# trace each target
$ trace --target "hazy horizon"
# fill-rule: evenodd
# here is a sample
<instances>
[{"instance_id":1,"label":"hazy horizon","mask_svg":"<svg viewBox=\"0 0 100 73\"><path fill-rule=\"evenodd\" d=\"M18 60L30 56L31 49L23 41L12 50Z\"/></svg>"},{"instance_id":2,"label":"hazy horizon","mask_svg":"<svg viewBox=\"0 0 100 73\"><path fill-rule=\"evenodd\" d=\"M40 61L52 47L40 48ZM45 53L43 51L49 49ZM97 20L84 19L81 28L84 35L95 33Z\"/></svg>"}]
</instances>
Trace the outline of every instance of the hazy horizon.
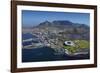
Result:
<instances>
[{"instance_id":1,"label":"hazy horizon","mask_svg":"<svg viewBox=\"0 0 100 73\"><path fill-rule=\"evenodd\" d=\"M89 26L90 24L89 19L90 21L90 14L88 13L83 13L69 12L59 12L45 11L38 11L26 10L22 10L22 26L25 27L29 27L36 26L42 22L47 21L51 22L57 20L65 20L63 21L67 20L70 21L74 23L85 24Z\"/></svg>"}]
</instances>

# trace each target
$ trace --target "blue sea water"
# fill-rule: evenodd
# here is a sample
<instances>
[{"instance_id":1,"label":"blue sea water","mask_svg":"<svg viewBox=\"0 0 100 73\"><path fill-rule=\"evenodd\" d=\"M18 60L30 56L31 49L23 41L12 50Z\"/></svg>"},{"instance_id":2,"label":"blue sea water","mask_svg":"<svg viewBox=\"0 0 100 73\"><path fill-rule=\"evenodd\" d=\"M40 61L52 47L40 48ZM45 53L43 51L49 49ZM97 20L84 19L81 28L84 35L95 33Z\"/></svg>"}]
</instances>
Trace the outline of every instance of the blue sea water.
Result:
<instances>
[{"instance_id":1,"label":"blue sea water","mask_svg":"<svg viewBox=\"0 0 100 73\"><path fill-rule=\"evenodd\" d=\"M78 60L85 59L89 59L89 54L84 54L72 56L65 54L66 53L57 55L55 53L57 52L53 50L55 49L53 49L49 47L42 47L40 48L26 49L22 49L22 62L34 62L47 61L52 61L65 60ZM33 35L28 34L24 34L22 37L24 38L22 39L26 39L34 36L31 36ZM28 42L22 44L24 45L28 45L31 44L32 41ZM25 36L27 35L27 37Z\"/></svg>"},{"instance_id":2,"label":"blue sea water","mask_svg":"<svg viewBox=\"0 0 100 73\"><path fill-rule=\"evenodd\" d=\"M64 60L78 60L85 59L89 59L89 54L81 55L70 56L66 54L56 55L55 56L55 52L52 48L46 47L42 47L40 48L27 49L23 49L22 52L22 62L33 62L46 61L51 61Z\"/></svg>"},{"instance_id":3,"label":"blue sea water","mask_svg":"<svg viewBox=\"0 0 100 73\"><path fill-rule=\"evenodd\" d=\"M31 38L37 38L37 37L29 33L24 33L26 34L22 34L22 40L28 39Z\"/></svg>"}]
</instances>

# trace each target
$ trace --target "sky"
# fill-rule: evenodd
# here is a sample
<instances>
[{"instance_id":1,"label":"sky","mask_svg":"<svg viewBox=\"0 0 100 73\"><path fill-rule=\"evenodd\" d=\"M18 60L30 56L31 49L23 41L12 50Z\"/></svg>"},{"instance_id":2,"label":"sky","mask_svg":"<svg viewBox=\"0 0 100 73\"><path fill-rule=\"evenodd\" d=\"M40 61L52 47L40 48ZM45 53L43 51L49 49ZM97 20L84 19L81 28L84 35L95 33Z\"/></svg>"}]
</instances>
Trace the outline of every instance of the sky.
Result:
<instances>
[{"instance_id":1,"label":"sky","mask_svg":"<svg viewBox=\"0 0 100 73\"><path fill-rule=\"evenodd\" d=\"M46 21L50 21L51 22L55 20L68 20L74 23L78 23L85 24L89 26L90 24L90 20L89 22L90 18L90 14L88 13L81 13L77 12L79 13L73 12L59 12L45 11L38 11L26 10L22 10L22 26L28 27L35 26L42 22Z\"/></svg>"}]
</instances>

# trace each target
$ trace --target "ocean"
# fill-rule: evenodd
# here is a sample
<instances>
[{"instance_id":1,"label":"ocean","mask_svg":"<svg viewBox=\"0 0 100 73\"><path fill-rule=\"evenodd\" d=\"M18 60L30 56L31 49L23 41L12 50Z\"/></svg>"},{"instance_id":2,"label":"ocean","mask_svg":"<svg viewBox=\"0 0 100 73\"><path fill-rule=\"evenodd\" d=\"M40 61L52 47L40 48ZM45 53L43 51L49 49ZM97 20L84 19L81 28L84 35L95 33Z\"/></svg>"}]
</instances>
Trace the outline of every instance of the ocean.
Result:
<instances>
[{"instance_id":1,"label":"ocean","mask_svg":"<svg viewBox=\"0 0 100 73\"><path fill-rule=\"evenodd\" d=\"M67 60L76 60L89 59L89 57L90 59L89 54L83 54L71 56L65 53L61 54L54 54L57 53L53 48L47 47L43 46L45 47L35 48L30 49L26 48L28 49L23 48L22 51L22 62L35 62L48 61L54 61ZM23 39L32 38L32 37L36 38L37 37L30 35L32 34L23 34L22 37ZM23 45L28 45L32 43L34 41L31 41L23 43Z\"/></svg>"},{"instance_id":2,"label":"ocean","mask_svg":"<svg viewBox=\"0 0 100 73\"><path fill-rule=\"evenodd\" d=\"M56 52L51 48L47 47L43 47L39 48L27 49L22 49L22 62L34 62L47 61L54 61L67 60L76 60L89 59L89 54L84 54L72 56L65 54L66 53L59 55L55 55Z\"/></svg>"}]
</instances>

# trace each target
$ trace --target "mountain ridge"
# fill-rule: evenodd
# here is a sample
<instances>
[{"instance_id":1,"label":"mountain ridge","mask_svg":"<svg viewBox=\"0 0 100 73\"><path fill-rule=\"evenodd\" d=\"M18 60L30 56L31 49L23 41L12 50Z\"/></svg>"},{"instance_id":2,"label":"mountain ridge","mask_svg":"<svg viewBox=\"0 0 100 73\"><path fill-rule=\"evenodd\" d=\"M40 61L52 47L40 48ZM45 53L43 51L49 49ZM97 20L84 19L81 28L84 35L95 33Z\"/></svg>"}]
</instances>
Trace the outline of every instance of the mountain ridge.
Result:
<instances>
[{"instance_id":1,"label":"mountain ridge","mask_svg":"<svg viewBox=\"0 0 100 73\"><path fill-rule=\"evenodd\" d=\"M40 26L48 26L61 27L84 27L89 28L89 26L85 24L75 23L72 22L68 20L55 20L51 22L49 21L47 21L41 22L38 26L42 27Z\"/></svg>"}]
</instances>

